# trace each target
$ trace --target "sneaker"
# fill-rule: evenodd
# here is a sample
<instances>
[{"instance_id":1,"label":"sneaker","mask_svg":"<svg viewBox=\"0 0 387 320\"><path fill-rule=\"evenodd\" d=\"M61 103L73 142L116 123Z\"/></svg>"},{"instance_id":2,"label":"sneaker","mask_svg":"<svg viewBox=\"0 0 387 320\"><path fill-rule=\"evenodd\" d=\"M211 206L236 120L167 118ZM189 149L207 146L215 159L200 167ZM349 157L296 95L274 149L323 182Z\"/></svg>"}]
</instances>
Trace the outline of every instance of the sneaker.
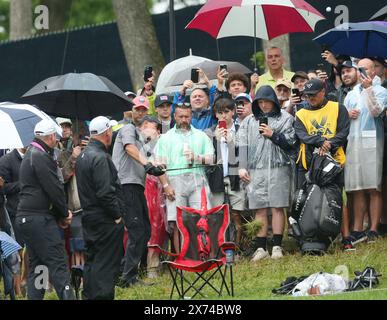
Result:
<instances>
[{"instance_id":1,"label":"sneaker","mask_svg":"<svg viewBox=\"0 0 387 320\"><path fill-rule=\"evenodd\" d=\"M342 241L343 247L343 251L355 251L356 249L353 245L350 237L345 237L347 238L343 238Z\"/></svg>"},{"instance_id":2,"label":"sneaker","mask_svg":"<svg viewBox=\"0 0 387 320\"><path fill-rule=\"evenodd\" d=\"M351 240L352 245L354 245L364 241L367 240L367 236L365 232L363 231L352 231L349 237Z\"/></svg>"},{"instance_id":3,"label":"sneaker","mask_svg":"<svg viewBox=\"0 0 387 320\"><path fill-rule=\"evenodd\" d=\"M261 260L270 256L267 250L265 250L262 248L258 248L254 253L252 258L251 261L255 262Z\"/></svg>"},{"instance_id":4,"label":"sneaker","mask_svg":"<svg viewBox=\"0 0 387 320\"><path fill-rule=\"evenodd\" d=\"M272 249L272 253L271 258L274 259L279 259L283 257L283 251L282 247L278 246L274 246Z\"/></svg>"},{"instance_id":5,"label":"sneaker","mask_svg":"<svg viewBox=\"0 0 387 320\"><path fill-rule=\"evenodd\" d=\"M367 243L372 243L376 242L376 240L381 236L377 233L379 232L373 231L368 231L367 234Z\"/></svg>"}]
</instances>

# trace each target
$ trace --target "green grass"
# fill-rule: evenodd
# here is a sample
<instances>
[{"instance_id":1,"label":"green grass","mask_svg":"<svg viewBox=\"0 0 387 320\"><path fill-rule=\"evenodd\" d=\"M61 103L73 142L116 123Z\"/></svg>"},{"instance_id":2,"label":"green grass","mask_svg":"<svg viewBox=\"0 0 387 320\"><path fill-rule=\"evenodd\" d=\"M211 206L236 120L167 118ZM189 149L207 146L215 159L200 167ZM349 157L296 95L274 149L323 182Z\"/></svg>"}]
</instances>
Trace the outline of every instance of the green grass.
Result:
<instances>
[{"instance_id":1,"label":"green grass","mask_svg":"<svg viewBox=\"0 0 387 320\"><path fill-rule=\"evenodd\" d=\"M373 244L360 244L355 252L343 252L338 244L333 246L328 254L322 257L310 256L303 256L297 252L295 244L291 241L285 240L284 246L287 252L283 259L277 260L266 259L257 263L243 260L234 265L234 279L235 297L231 300L251 300L308 299L357 300L361 299L378 300L387 300L387 239L384 238ZM337 266L344 266L349 270L348 279L353 279L355 270L363 271L366 266L372 266L381 274L380 283L374 290L364 290L334 295L296 298L289 296L275 295L271 293L272 289L279 287L280 283L290 276L296 276L309 275L316 272L322 271L330 273L334 273ZM154 286L142 287L135 287L126 289L116 288L116 300L169 300L171 282L169 273L165 272L160 278L156 279ZM206 290L206 299L219 299L215 293ZM46 299L57 299L55 293L46 294ZM222 299L232 299L227 296L223 296Z\"/></svg>"},{"instance_id":2,"label":"green grass","mask_svg":"<svg viewBox=\"0 0 387 320\"><path fill-rule=\"evenodd\" d=\"M245 299L243 300L292 299L324 299L343 300L358 299L387 300L387 239L382 239L373 244L360 244L355 252L343 252L339 245L334 246L327 255L321 257L311 256L303 256L299 253L295 252L296 248L293 242L285 241L285 248L292 252L285 255L283 259L278 260L266 259L255 264L247 260L243 260L237 263L234 267L234 278L235 296L232 300ZM286 296L275 295L271 293L272 289L279 287L280 283L290 276L296 276L309 275L316 272L322 271L330 273L334 273L337 266L345 266L349 271L348 277L352 280L355 276L353 271L358 270L362 271L366 266L371 266L384 276L380 277L380 283L375 290L365 290L335 295L298 298ZM156 285L149 287L140 287L128 289L118 289L116 292L116 299L122 300L129 299L140 299L144 300L153 299L169 299L169 295L171 282L169 274L165 273L163 276L156 280ZM218 299L216 294L207 291L207 299ZM229 297L225 296L221 299L232 299Z\"/></svg>"}]
</instances>

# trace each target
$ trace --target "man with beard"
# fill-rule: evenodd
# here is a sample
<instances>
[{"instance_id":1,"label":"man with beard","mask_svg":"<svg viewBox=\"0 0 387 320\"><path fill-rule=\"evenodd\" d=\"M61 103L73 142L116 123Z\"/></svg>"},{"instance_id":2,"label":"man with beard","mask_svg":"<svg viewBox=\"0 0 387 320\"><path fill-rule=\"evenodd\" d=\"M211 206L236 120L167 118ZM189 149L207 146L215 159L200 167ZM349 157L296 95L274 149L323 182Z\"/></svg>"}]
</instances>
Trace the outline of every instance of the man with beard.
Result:
<instances>
[{"instance_id":1,"label":"man with beard","mask_svg":"<svg viewBox=\"0 0 387 320\"><path fill-rule=\"evenodd\" d=\"M179 251L179 237L178 230L176 226L176 206L187 206L199 209L201 202L201 189L205 186L207 193L207 199L209 199L209 189L204 170L203 165L212 164L214 153L212 142L205 133L191 126L192 114L192 110L189 103L181 103L176 106L174 117L176 121L175 127L162 136L159 140L155 148L156 162L166 165L167 169L168 180L162 181L164 190L167 196L167 209L168 221L173 232L173 242L175 250Z\"/></svg>"},{"instance_id":2,"label":"man with beard","mask_svg":"<svg viewBox=\"0 0 387 320\"><path fill-rule=\"evenodd\" d=\"M354 87L358 82L358 70L356 66L352 61L349 60L345 61L340 65L339 64L339 69L341 74L342 84L339 89L335 92L335 97L331 100L336 100L339 104L343 104L344 100L347 95Z\"/></svg>"}]
</instances>

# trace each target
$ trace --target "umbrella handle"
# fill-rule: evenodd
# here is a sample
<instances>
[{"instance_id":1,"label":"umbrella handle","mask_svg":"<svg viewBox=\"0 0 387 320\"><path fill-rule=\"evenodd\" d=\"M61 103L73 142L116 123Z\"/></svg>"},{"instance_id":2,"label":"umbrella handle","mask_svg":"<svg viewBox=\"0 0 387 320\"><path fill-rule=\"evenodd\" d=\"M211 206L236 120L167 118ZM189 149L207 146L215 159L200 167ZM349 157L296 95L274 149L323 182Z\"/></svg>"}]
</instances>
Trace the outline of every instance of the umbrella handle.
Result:
<instances>
[{"instance_id":1,"label":"umbrella handle","mask_svg":"<svg viewBox=\"0 0 387 320\"><path fill-rule=\"evenodd\" d=\"M254 5L254 67L255 69L257 65L256 56L256 49L257 51L256 46L256 5Z\"/></svg>"}]
</instances>

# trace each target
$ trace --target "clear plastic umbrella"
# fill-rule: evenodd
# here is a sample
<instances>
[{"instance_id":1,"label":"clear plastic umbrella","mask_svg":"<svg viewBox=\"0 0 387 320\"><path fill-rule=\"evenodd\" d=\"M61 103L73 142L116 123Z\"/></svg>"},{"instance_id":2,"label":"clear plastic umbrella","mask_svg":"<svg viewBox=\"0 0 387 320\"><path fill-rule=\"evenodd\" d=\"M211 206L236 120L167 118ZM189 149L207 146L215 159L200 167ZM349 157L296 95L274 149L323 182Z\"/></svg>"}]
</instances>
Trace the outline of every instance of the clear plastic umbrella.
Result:
<instances>
[{"instance_id":1,"label":"clear plastic umbrella","mask_svg":"<svg viewBox=\"0 0 387 320\"><path fill-rule=\"evenodd\" d=\"M221 64L225 64L229 73L237 72L246 74L252 71L238 62L228 61L215 61L202 57L192 55L174 61L167 65L162 71L159 78L156 89L156 94L169 94L178 91L185 80L189 80L191 77L191 69L195 68L199 68L203 70L210 81L211 84L216 83L218 69Z\"/></svg>"}]
</instances>

